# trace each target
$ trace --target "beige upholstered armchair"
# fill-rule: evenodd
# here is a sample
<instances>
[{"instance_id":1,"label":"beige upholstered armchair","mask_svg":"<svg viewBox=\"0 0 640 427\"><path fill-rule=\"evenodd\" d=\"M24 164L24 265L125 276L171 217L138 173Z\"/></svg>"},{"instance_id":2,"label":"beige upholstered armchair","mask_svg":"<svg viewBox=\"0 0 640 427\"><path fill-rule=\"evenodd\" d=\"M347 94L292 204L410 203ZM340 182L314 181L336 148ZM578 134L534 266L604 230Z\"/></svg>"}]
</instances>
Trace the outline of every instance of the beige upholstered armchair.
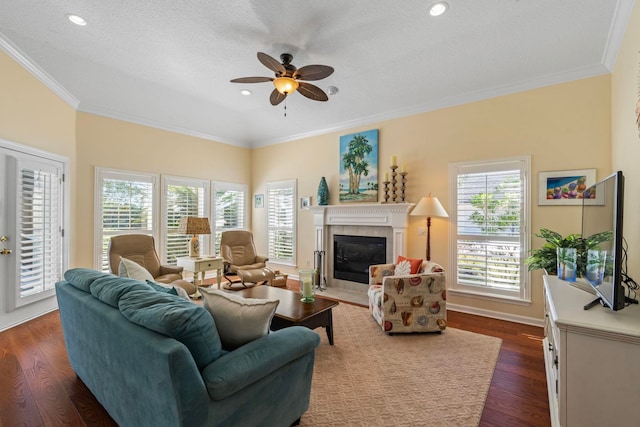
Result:
<instances>
[{"instance_id":1,"label":"beige upholstered armchair","mask_svg":"<svg viewBox=\"0 0 640 427\"><path fill-rule=\"evenodd\" d=\"M224 263L224 276L229 282L224 286L230 290L233 283L240 283L244 287L248 287L246 283L259 284L263 284L272 280L275 276L273 271L266 266L267 257L258 255L254 244L252 232L244 230L229 230L221 233L220 253Z\"/></svg>"},{"instance_id":2,"label":"beige upholstered armchair","mask_svg":"<svg viewBox=\"0 0 640 427\"><path fill-rule=\"evenodd\" d=\"M155 282L175 285L181 287L191 294L195 292L195 286L189 282L183 280L182 275L183 268L174 266L165 265L161 265L155 247L154 239L152 236L139 234L131 234L127 235L120 235L111 237L108 250L109 256L109 264L111 272L116 275L126 275L121 273L121 259L124 258L134 262L144 268L152 277Z\"/></svg>"},{"instance_id":3,"label":"beige upholstered armchair","mask_svg":"<svg viewBox=\"0 0 640 427\"><path fill-rule=\"evenodd\" d=\"M388 333L427 332L440 332L446 328L446 277L441 265L425 260L417 274L394 275L396 266L392 264L372 265L369 269L370 286L368 292L369 308L374 318L384 331Z\"/></svg>"}]
</instances>

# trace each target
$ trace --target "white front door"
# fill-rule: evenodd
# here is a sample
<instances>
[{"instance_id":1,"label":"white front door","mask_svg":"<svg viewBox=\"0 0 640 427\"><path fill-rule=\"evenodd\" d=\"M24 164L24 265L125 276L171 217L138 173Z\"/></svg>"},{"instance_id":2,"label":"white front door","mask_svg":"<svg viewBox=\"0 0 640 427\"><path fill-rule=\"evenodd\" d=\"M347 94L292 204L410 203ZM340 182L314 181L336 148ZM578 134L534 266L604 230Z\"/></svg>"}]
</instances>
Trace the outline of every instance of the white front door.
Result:
<instances>
[{"instance_id":1,"label":"white front door","mask_svg":"<svg viewBox=\"0 0 640 427\"><path fill-rule=\"evenodd\" d=\"M65 160L55 155L38 151L0 140L0 279L2 283L2 290L0 294L0 312L13 319L0 322L0 329L21 317L7 314L21 308L54 295L54 283L62 279L66 264L66 246L64 236L65 211L64 182ZM33 310L27 310L27 318L33 317Z\"/></svg>"}]
</instances>

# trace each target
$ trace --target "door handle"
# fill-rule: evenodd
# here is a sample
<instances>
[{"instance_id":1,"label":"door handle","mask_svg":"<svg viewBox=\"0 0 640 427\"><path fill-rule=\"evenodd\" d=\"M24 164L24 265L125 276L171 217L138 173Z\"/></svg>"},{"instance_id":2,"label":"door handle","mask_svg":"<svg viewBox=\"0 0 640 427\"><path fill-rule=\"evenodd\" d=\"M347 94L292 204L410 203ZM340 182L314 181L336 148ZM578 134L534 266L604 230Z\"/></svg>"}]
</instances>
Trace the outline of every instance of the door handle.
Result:
<instances>
[{"instance_id":1,"label":"door handle","mask_svg":"<svg viewBox=\"0 0 640 427\"><path fill-rule=\"evenodd\" d=\"M5 248L5 249L0 250L0 255L8 255L12 253L12 250L8 249Z\"/></svg>"}]
</instances>

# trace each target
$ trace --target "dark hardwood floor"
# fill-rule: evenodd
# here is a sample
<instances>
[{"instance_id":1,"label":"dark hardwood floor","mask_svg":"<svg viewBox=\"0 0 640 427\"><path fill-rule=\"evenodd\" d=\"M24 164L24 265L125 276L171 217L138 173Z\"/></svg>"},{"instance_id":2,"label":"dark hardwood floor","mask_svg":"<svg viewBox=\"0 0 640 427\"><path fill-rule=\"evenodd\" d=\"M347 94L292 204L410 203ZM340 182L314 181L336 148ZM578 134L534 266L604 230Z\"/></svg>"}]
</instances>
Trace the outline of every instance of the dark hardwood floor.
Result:
<instances>
[{"instance_id":1,"label":"dark hardwood floor","mask_svg":"<svg viewBox=\"0 0 640 427\"><path fill-rule=\"evenodd\" d=\"M114 422L70 367L65 350L58 313L56 311L0 333L0 426L6 427L23 426L116 426ZM543 332L541 328L449 311L448 316L448 326L501 338L503 342L481 420L480 426L549 426L550 424L541 340ZM289 282L287 287L297 288L297 282Z\"/></svg>"}]
</instances>

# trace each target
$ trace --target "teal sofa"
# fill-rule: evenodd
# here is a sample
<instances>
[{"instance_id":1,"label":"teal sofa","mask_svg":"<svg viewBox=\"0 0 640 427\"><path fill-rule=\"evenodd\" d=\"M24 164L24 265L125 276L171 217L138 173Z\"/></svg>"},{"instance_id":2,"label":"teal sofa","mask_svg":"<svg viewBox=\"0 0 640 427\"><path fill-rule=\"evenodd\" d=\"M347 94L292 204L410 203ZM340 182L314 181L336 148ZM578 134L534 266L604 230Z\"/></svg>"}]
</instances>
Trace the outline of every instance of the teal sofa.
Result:
<instances>
[{"instance_id":1,"label":"teal sofa","mask_svg":"<svg viewBox=\"0 0 640 427\"><path fill-rule=\"evenodd\" d=\"M231 351L222 348L212 315L202 306L154 288L149 284L88 269L73 269L65 272L65 280L55 284L65 343L72 368L116 422L121 426L189 426L287 426L299 424L301 415L308 409L315 351L320 342L318 334L304 327L292 327L273 332Z\"/></svg>"}]
</instances>

